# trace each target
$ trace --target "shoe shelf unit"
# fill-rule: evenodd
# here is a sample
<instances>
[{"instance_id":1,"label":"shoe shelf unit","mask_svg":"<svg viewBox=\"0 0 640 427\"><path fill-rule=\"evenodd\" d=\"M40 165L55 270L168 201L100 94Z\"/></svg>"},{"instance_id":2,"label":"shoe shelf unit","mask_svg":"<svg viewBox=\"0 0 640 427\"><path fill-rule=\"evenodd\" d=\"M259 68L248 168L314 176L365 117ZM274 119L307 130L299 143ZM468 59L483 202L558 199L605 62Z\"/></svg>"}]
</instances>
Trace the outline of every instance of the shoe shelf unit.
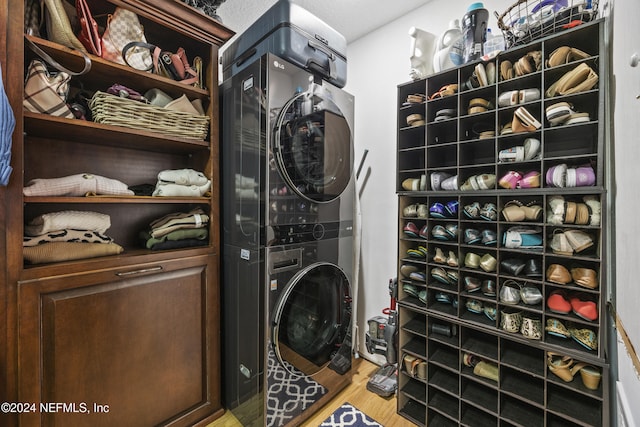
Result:
<instances>
[{"instance_id":1,"label":"shoe shelf unit","mask_svg":"<svg viewBox=\"0 0 640 427\"><path fill-rule=\"evenodd\" d=\"M143 93L156 87L175 99L185 95L191 100L201 100L209 120L204 140L168 135L152 129L122 127L23 111L23 87L27 66L36 56L23 40L24 22L7 17L24 16L25 1L9 0L0 16L7 24L2 68L8 95L16 117L12 156L14 169L9 185L1 197L4 211L0 218L0 238L8 256L3 264L2 295L6 309L3 323L7 346L2 353L2 376L6 379L5 400L30 403L63 402L94 402L109 406L108 413L75 414L30 412L3 418L2 425L204 425L223 414L221 399L219 308L219 213L218 49L234 34L220 23L180 1L118 0L89 0L89 5L98 22L120 6L136 13L143 24L147 40L173 52L183 46L190 60L199 55L210 77L204 89L91 56L92 68L87 74L72 78L70 96L81 90L90 95L118 83ZM125 250L117 255L44 263L29 263L23 255L23 226L45 212L90 211L109 215L111 225L105 233ZM188 168L203 172L212 182L212 190L202 197L103 196L23 196L23 187L35 178L56 178L85 173L116 179L130 186L156 184L159 171ZM169 250L147 250L139 235L153 221L170 213L190 211L199 207L209 218L209 237L202 246ZM71 69L82 69L83 60L79 52L40 37L26 36L49 55Z\"/></svg>"},{"instance_id":2,"label":"shoe shelf unit","mask_svg":"<svg viewBox=\"0 0 640 427\"><path fill-rule=\"evenodd\" d=\"M549 88L565 74L584 63L600 76L605 76L607 61L603 40L602 19L504 52L491 61L497 78L484 84L466 83L493 69L488 63L472 63L398 86L397 177L398 208L399 348L398 413L420 426L608 426L609 422L606 304L606 224L604 167L605 93L597 86L571 94L550 97ZM566 102L579 119L552 126L547 118L548 107L567 107ZM579 56L569 55L566 63L550 66L546 61L552 52L565 45L585 53ZM519 61L528 61L530 72L504 80L499 69ZM541 124L521 132L513 117L521 106ZM540 70L527 53L540 51ZM512 102L500 102L500 95L510 92ZM458 91L450 92L451 84L458 85ZM469 105L483 107L469 110Z\"/></svg>"}]
</instances>

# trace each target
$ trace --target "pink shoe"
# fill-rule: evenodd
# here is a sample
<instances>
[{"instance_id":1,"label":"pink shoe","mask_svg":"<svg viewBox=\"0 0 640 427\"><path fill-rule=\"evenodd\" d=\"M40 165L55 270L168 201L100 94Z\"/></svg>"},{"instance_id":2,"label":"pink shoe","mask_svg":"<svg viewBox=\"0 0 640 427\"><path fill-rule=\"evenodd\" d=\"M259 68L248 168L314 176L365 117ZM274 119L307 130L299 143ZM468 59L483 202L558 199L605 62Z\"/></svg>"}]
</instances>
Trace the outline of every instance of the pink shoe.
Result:
<instances>
[{"instance_id":1,"label":"pink shoe","mask_svg":"<svg viewBox=\"0 0 640 427\"><path fill-rule=\"evenodd\" d=\"M531 171L524 175L522 179L518 183L518 188L540 188L540 173L536 171Z\"/></svg>"},{"instance_id":2,"label":"pink shoe","mask_svg":"<svg viewBox=\"0 0 640 427\"><path fill-rule=\"evenodd\" d=\"M518 172L514 171L508 171L501 179L500 177L499 183L500 187L507 189L515 189L517 186L519 181L522 179L522 175Z\"/></svg>"},{"instance_id":3,"label":"pink shoe","mask_svg":"<svg viewBox=\"0 0 640 427\"><path fill-rule=\"evenodd\" d=\"M567 164L560 164L551 167L547 170L546 175L546 182L547 186L552 187L565 187L567 178Z\"/></svg>"},{"instance_id":4,"label":"pink shoe","mask_svg":"<svg viewBox=\"0 0 640 427\"><path fill-rule=\"evenodd\" d=\"M571 168L567 169L566 184L567 187L576 187L591 186L595 185L595 174L593 168L589 165L585 165L575 168Z\"/></svg>"}]
</instances>

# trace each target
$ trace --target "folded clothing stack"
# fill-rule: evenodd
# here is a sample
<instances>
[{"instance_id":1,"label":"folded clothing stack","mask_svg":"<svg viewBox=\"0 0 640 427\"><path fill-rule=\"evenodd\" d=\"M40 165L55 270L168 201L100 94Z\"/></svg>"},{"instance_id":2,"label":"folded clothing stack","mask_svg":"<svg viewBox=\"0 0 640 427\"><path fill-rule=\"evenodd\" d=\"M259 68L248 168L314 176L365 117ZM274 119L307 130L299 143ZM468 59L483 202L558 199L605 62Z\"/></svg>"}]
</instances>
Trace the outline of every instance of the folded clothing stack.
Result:
<instances>
[{"instance_id":1,"label":"folded clothing stack","mask_svg":"<svg viewBox=\"0 0 640 427\"><path fill-rule=\"evenodd\" d=\"M87 211L75 211L69 210L43 214L36 217L24 227L23 255L26 262L35 264L64 261L97 257L122 253L124 249L110 238L104 234L111 224L109 215Z\"/></svg>"},{"instance_id":2,"label":"folded clothing stack","mask_svg":"<svg viewBox=\"0 0 640 427\"><path fill-rule=\"evenodd\" d=\"M87 173L83 173L56 178L49 178L45 179L39 178L29 181L22 191L25 196L75 196L79 197L91 195L122 195L133 196L134 192L128 189L127 185L117 180L97 175Z\"/></svg>"},{"instance_id":3,"label":"folded clothing stack","mask_svg":"<svg viewBox=\"0 0 640 427\"><path fill-rule=\"evenodd\" d=\"M155 220L150 225L150 229L141 232L141 237L144 241L145 248L155 250L160 250L173 249L198 246L206 246L208 243L208 232L209 216L205 214L201 208L196 208L188 212L184 213L180 212L172 213Z\"/></svg>"},{"instance_id":4,"label":"folded clothing stack","mask_svg":"<svg viewBox=\"0 0 640 427\"><path fill-rule=\"evenodd\" d=\"M178 169L174 170L163 170L158 175L158 180L152 196L177 197L201 197L211 189L211 181L201 172L196 171L192 169Z\"/></svg>"}]
</instances>

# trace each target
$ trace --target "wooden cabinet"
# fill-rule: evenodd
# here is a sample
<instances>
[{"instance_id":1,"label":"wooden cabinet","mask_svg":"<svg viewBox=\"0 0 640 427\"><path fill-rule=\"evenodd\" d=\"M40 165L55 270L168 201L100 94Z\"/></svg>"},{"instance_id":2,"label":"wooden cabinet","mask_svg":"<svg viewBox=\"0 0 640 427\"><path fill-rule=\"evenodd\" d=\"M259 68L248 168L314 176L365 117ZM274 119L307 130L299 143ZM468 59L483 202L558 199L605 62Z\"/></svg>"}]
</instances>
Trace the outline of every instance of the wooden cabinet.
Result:
<instances>
[{"instance_id":1,"label":"wooden cabinet","mask_svg":"<svg viewBox=\"0 0 640 427\"><path fill-rule=\"evenodd\" d=\"M584 63L602 78L608 72L602 20L503 52L492 61L498 77L493 84L466 84L479 76L476 62L398 86L398 120L397 187L398 191L399 349L398 412L418 425L494 425L609 426L606 297L607 223L605 165L605 80L585 91L553 97L546 91L564 74ZM500 69L506 62L515 63L530 52L541 52L541 68L510 79L500 78ZM550 175L563 164L574 171L583 166L593 169L592 181L559 186ZM563 379L553 371L565 362L571 367L582 361L602 379L595 389L588 388L578 372ZM590 237L591 247L559 252L554 237L570 230ZM562 102L589 117L552 127L546 114ZM504 130L521 106L540 122L539 128L519 133ZM585 286L575 275L559 280L553 274L554 266L586 268L598 278ZM587 55L553 67L544 61L561 46L575 47ZM596 309L587 316L576 306L558 308L549 298L558 293L568 302L573 298L593 303ZM586 202L593 199L596 216L578 221L564 209ZM523 182L511 189L499 182L511 172L539 178L537 184ZM511 217L509 207L520 206L542 208L530 216ZM525 157L523 148L528 137L536 140L540 147L535 155ZM520 288L535 289L541 298L525 303ZM535 244L521 235L517 245L510 240L511 233L535 233ZM457 91L441 97L432 95L449 84L459 85ZM501 95L525 92L510 102L500 102ZM504 150L521 151L519 157L507 161ZM581 330L594 338L585 341ZM534 329L521 326L526 323L538 326ZM406 180L417 179L412 188ZM421 103L414 93L426 97ZM454 181L441 185L448 176Z\"/></svg>"},{"instance_id":2,"label":"wooden cabinet","mask_svg":"<svg viewBox=\"0 0 640 427\"><path fill-rule=\"evenodd\" d=\"M53 406L51 414L41 410L21 415L22 425L148 426L153 425L191 425L215 413L221 414L218 327L217 258L212 254L126 266L75 276L58 276L40 280L21 282L18 287L21 358L20 402L62 402L75 404L70 410Z\"/></svg>"},{"instance_id":3,"label":"wooden cabinet","mask_svg":"<svg viewBox=\"0 0 640 427\"><path fill-rule=\"evenodd\" d=\"M92 71L72 79L72 91L103 91L116 82L143 93L157 87L175 99L183 95L202 102L210 120L205 140L165 135L152 129L132 128L67 119L23 111L22 104L25 69L35 56L26 46L23 35L24 1L10 0L0 15L7 29L0 37L7 54L1 57L4 83L17 120L12 153L14 170L8 187L1 188L0 247L6 249L0 282L5 318L3 322L2 377L6 380L1 400L38 404L36 413L2 414L1 425L133 425L203 425L223 413L220 393L219 242L219 163L218 48L234 34L229 29L181 1L111 0L89 0L90 8L100 23L119 6L135 11L142 23L148 41L172 51L184 46L189 58L202 57L206 74L206 88L191 86L92 56ZM120 255L32 265L23 260L22 240L24 225L41 214L66 210L99 212L110 216L111 226L106 233L125 249ZM187 168L203 172L212 182L212 190L203 197L101 196L73 197L23 196L23 187L33 178L51 178L86 173L117 179L130 186L155 183L161 170ZM152 221L172 212L187 212L200 207L209 217L209 237L204 246L161 251L146 249L139 235ZM71 69L83 63L79 53L47 40L29 36L35 44ZM39 404L64 403L75 405L41 412Z\"/></svg>"}]
</instances>

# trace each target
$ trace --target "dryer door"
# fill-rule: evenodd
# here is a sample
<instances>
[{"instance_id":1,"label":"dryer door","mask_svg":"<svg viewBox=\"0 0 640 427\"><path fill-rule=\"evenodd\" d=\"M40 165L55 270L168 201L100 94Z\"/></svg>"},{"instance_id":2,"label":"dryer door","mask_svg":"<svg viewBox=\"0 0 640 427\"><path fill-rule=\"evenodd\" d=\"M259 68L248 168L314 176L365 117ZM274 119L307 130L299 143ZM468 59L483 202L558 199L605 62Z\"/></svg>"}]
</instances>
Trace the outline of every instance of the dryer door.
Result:
<instances>
[{"instance_id":1,"label":"dryer door","mask_svg":"<svg viewBox=\"0 0 640 427\"><path fill-rule=\"evenodd\" d=\"M280 363L294 376L300 376L301 371L305 376L312 376L328 365L349 336L351 319L351 299L349 282L344 272L335 264L319 262L305 268L292 277L280 296L274 308L272 337L275 353Z\"/></svg>"},{"instance_id":2,"label":"dryer door","mask_svg":"<svg viewBox=\"0 0 640 427\"><path fill-rule=\"evenodd\" d=\"M276 120L274 129L273 150L279 171L283 179L293 191L302 197L313 202L329 202L339 197L351 180L353 159L352 134L348 123L341 111L324 93L322 87L313 85L309 91L298 93L286 103L280 111Z\"/></svg>"}]
</instances>

